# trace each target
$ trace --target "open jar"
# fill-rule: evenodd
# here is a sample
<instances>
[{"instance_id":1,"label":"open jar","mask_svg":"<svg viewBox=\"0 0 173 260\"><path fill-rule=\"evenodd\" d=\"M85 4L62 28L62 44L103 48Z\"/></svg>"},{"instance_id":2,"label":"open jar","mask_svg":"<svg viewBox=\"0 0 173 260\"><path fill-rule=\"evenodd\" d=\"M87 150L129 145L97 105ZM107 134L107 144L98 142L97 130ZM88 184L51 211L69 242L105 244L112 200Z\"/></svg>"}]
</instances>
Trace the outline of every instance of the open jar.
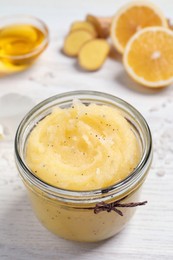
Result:
<instances>
[{"instance_id":1,"label":"open jar","mask_svg":"<svg viewBox=\"0 0 173 260\"><path fill-rule=\"evenodd\" d=\"M128 222L134 214L136 206L145 204L145 202L139 204L139 197L142 185L150 168L152 157L152 140L149 128L145 120L137 110L123 100L105 93L90 91L74 91L50 97L33 108L25 117L20 124L17 131L15 141L15 156L16 164L22 179L27 189L32 205L34 211L37 217L46 228L56 234L66 239L79 241L94 242L106 239L118 233ZM123 180L111 186L101 189L86 191L69 190L58 188L47 183L37 177L29 168L26 161L26 143L31 132L37 123L51 113L54 107L66 108L70 107L76 98L86 105L93 103L101 105L111 106L120 110L130 125L141 147L141 158L135 169Z\"/></svg>"}]
</instances>

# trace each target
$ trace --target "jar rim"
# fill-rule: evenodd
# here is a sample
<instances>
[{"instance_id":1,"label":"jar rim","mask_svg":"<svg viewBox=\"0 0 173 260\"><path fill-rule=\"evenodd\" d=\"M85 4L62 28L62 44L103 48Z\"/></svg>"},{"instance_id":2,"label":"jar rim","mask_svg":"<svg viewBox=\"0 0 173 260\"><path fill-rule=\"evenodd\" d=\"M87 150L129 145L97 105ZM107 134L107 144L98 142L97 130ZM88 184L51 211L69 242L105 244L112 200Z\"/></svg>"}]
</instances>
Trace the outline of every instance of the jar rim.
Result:
<instances>
[{"instance_id":1,"label":"jar rim","mask_svg":"<svg viewBox=\"0 0 173 260\"><path fill-rule=\"evenodd\" d=\"M30 184L35 186L50 196L66 202L84 203L90 201L91 203L100 201L100 195L104 201L115 196L122 196L125 190L127 191L130 187L135 186L144 178L149 167L151 163L152 157L152 138L150 129L146 121L139 111L127 102L122 99L110 94L105 93L96 91L81 90L79 91L73 91L67 92L60 94L55 95L44 100L35 106L28 112L19 125L16 132L15 141L15 161L21 177L25 180L29 181ZM33 114L37 112L40 109L55 101L66 98L70 98L71 102L76 97L82 100L82 98L86 100L85 94L91 97L97 97L99 101L104 101L104 99L108 101L113 105L119 105L120 108L128 107L131 113L137 121L137 122L143 130L146 136L146 144L140 161L136 167L128 176L117 183L114 184L105 188L98 189L85 191L77 191L59 188L45 182L32 173L22 156L20 149L20 142L21 134L23 134L23 128L27 123Z\"/></svg>"}]
</instances>

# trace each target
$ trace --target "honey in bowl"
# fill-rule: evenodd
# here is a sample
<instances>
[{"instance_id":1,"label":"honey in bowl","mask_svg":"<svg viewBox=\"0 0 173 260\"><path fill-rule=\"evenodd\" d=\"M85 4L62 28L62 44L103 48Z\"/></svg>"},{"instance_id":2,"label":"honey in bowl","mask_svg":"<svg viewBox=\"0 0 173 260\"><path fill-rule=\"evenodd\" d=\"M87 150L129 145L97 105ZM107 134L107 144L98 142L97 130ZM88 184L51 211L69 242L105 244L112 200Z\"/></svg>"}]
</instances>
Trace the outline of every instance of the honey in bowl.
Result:
<instances>
[{"instance_id":1,"label":"honey in bowl","mask_svg":"<svg viewBox=\"0 0 173 260\"><path fill-rule=\"evenodd\" d=\"M22 19L19 19L18 24L16 20L13 25L12 21L6 25L1 26L0 31L0 74L2 75L17 72L25 69L32 64L35 60L43 51L46 47L48 43L48 32L46 26L40 21L34 18L29 17L29 20L22 22Z\"/></svg>"}]
</instances>

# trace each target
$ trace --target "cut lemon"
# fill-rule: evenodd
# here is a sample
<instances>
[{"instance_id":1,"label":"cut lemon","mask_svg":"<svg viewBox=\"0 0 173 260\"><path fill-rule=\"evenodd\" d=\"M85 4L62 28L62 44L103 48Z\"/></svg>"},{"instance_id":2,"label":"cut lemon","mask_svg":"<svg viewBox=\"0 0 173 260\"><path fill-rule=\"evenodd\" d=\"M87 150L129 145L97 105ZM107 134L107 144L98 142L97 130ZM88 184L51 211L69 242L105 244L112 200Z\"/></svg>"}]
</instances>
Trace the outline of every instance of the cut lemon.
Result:
<instances>
[{"instance_id":1,"label":"cut lemon","mask_svg":"<svg viewBox=\"0 0 173 260\"><path fill-rule=\"evenodd\" d=\"M159 26L168 27L167 20L164 16L162 12L158 7L147 1L141 0L139 1L134 1L122 7L115 15L112 21L111 30L111 36L113 43L117 50L121 53L123 53L126 45L130 38L137 32L141 29L146 27L153 26Z\"/></svg>"},{"instance_id":2,"label":"cut lemon","mask_svg":"<svg viewBox=\"0 0 173 260\"><path fill-rule=\"evenodd\" d=\"M150 87L161 87L166 86L173 82L173 31L163 27L149 27L140 31L133 36L129 41L125 49L123 60L124 62L125 68L130 76L136 81L145 86Z\"/></svg>"}]
</instances>

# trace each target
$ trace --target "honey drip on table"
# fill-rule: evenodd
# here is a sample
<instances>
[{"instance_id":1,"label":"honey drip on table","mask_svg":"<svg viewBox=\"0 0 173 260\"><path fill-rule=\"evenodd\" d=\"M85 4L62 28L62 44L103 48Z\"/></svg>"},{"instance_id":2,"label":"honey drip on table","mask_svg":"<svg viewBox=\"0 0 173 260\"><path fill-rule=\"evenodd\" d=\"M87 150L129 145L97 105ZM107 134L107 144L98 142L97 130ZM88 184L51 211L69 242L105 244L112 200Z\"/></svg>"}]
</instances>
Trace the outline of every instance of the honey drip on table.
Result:
<instances>
[{"instance_id":1,"label":"honey drip on table","mask_svg":"<svg viewBox=\"0 0 173 260\"><path fill-rule=\"evenodd\" d=\"M39 52L34 52L40 44L44 41L45 37L44 33L42 31L35 27L31 25L27 24L17 24L15 25L7 26L0 29L0 74L6 74L19 71L24 69L30 65L40 53L43 50L37 51Z\"/></svg>"}]
</instances>

